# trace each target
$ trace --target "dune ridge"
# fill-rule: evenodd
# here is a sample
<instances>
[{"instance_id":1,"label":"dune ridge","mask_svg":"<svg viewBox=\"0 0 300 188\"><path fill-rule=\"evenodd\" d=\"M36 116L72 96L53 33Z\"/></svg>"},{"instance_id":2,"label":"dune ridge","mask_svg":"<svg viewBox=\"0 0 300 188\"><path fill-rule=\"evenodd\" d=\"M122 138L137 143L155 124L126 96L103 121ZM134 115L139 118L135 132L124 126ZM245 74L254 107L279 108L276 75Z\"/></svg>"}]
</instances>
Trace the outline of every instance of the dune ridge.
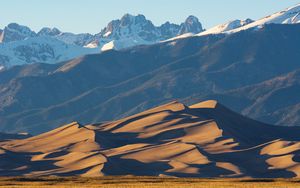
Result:
<instances>
[{"instance_id":1,"label":"dune ridge","mask_svg":"<svg viewBox=\"0 0 300 188\"><path fill-rule=\"evenodd\" d=\"M300 144L298 136L300 132L299 127L283 127L264 124L244 117L228 109L214 100L212 100L188 106L176 101L157 107L129 117L114 121L90 125L82 125L77 122L72 123L42 134L28 138L22 139L4 140L0 142L0 176L42 176L49 175L68 176L72 175L89 176L120 175L192 177L252 177L257 178L300 177L300 167L299 158Z\"/></svg>"}]
</instances>

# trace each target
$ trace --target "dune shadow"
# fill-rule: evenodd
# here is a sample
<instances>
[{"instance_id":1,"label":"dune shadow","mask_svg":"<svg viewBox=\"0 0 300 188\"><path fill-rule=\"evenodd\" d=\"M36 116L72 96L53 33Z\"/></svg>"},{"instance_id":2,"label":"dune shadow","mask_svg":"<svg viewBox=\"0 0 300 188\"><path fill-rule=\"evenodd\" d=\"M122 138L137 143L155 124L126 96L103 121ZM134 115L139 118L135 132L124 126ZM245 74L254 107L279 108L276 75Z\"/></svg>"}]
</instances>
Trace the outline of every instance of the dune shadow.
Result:
<instances>
[{"instance_id":1,"label":"dune shadow","mask_svg":"<svg viewBox=\"0 0 300 188\"><path fill-rule=\"evenodd\" d=\"M34 161L32 161L32 156L40 154L41 153L21 153L23 152L17 153L8 151L5 153L0 155L1 160L0 161L0 176L17 176L26 174L30 174L31 172L44 171L53 170L59 168L53 164L57 161L55 160Z\"/></svg>"},{"instance_id":2,"label":"dune shadow","mask_svg":"<svg viewBox=\"0 0 300 188\"><path fill-rule=\"evenodd\" d=\"M116 175L120 176L124 175L145 176L157 176L163 172L167 170L172 168L170 165L164 162L157 162L145 163L132 159L126 159L122 158L119 156L109 157L107 163L105 163L104 167L102 170L103 173L107 175Z\"/></svg>"}]
</instances>

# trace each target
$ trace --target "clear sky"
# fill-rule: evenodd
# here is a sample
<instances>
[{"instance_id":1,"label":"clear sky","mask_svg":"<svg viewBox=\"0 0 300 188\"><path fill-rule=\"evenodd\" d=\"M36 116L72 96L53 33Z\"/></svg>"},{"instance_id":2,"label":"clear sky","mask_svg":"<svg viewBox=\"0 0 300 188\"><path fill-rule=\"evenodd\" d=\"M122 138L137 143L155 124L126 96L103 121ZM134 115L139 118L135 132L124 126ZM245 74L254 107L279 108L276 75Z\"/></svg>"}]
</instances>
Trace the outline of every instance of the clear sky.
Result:
<instances>
[{"instance_id":1,"label":"clear sky","mask_svg":"<svg viewBox=\"0 0 300 188\"><path fill-rule=\"evenodd\" d=\"M194 15L198 17L204 28L209 28L217 24L223 23L235 19L244 19L248 18L257 19L291 6L300 3L300 0L2 0L0 9L1 13L0 24L0 28L4 28L8 23L15 22L28 26L34 30L37 31L44 26L52 27L56 27L64 31L68 31L78 33L84 32L95 33L99 32L107 23L113 19L119 18L126 13L135 14L143 14L156 25L160 25L166 21L170 21L174 23L182 23L188 15Z\"/></svg>"}]
</instances>

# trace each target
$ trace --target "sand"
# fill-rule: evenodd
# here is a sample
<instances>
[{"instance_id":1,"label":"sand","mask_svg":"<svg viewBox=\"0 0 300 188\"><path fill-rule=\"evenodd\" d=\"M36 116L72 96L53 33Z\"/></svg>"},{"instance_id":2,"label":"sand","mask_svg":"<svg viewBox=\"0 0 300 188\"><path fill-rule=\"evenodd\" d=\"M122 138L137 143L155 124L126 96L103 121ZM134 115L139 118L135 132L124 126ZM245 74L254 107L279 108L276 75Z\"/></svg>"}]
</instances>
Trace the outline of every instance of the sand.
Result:
<instances>
[{"instance_id":1,"label":"sand","mask_svg":"<svg viewBox=\"0 0 300 188\"><path fill-rule=\"evenodd\" d=\"M251 177L255 178L300 177L299 153L300 149L300 143L298 139L300 129L293 127L277 127L261 123L244 117L228 109L215 101L211 100L188 106L175 101L120 120L92 125L81 125L75 122L43 134L23 139L4 140L0 142L0 176L43 176L47 175L68 176L74 175L85 176L124 175L155 176L194 177Z\"/></svg>"}]
</instances>

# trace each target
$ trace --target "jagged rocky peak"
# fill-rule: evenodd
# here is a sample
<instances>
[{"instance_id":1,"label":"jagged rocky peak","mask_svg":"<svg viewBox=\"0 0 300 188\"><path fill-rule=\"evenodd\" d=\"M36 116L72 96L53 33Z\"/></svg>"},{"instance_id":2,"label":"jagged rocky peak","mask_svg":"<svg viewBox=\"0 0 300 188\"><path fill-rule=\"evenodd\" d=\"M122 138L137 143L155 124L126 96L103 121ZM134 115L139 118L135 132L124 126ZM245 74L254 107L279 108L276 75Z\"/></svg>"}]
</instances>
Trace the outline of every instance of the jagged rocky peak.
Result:
<instances>
[{"instance_id":1,"label":"jagged rocky peak","mask_svg":"<svg viewBox=\"0 0 300 188\"><path fill-rule=\"evenodd\" d=\"M160 29L159 27L162 37L162 39L167 39L174 36L178 35L178 34L180 27L179 25L172 23L171 23L168 21L166 22L160 26Z\"/></svg>"},{"instance_id":2,"label":"jagged rocky peak","mask_svg":"<svg viewBox=\"0 0 300 188\"><path fill-rule=\"evenodd\" d=\"M132 15L128 13L124 14L120 20L121 25L124 26L130 25L134 19L135 16Z\"/></svg>"},{"instance_id":3,"label":"jagged rocky peak","mask_svg":"<svg viewBox=\"0 0 300 188\"><path fill-rule=\"evenodd\" d=\"M110 22L109 22L106 28L103 29L102 32L104 31L106 33L107 32L111 32L116 29L120 22L120 20L114 20Z\"/></svg>"},{"instance_id":4,"label":"jagged rocky peak","mask_svg":"<svg viewBox=\"0 0 300 188\"><path fill-rule=\"evenodd\" d=\"M191 15L191 16L188 17L185 21L185 22L181 24L180 29L178 34L181 35L181 34L190 33L195 33L193 34L200 33L202 31L203 31L202 25L199 21L197 17Z\"/></svg>"},{"instance_id":5,"label":"jagged rocky peak","mask_svg":"<svg viewBox=\"0 0 300 188\"><path fill-rule=\"evenodd\" d=\"M139 14L136 16L134 16L130 14L126 14L121 18L120 25L120 26L125 27L127 27L131 29L131 32L139 32L140 30L145 31L152 31L156 30L155 26L153 24L150 20L147 20L145 16L140 14Z\"/></svg>"},{"instance_id":6,"label":"jagged rocky peak","mask_svg":"<svg viewBox=\"0 0 300 188\"><path fill-rule=\"evenodd\" d=\"M148 44L153 44L157 42L169 39L185 33L197 33L203 30L200 22L195 16L191 16L187 18L185 22L180 25L175 24L168 22L165 23L160 26L156 26L149 20L143 15L140 14L136 15L126 14L120 18L122 19L112 20L101 32L95 35L95 40L88 44L87 46L92 46L93 48L96 44L100 46L102 50L117 49L126 48L137 45Z\"/></svg>"},{"instance_id":7,"label":"jagged rocky peak","mask_svg":"<svg viewBox=\"0 0 300 188\"><path fill-rule=\"evenodd\" d=\"M68 32L63 32L56 28L43 27L38 33L36 33L28 28L29 27L19 25L14 23L8 25L0 35L0 42L21 41L30 38L35 38L39 41L39 37L44 37L53 38L63 42L69 45L74 45L87 48L98 48L102 50L115 49L122 49L138 45L153 44L157 42L166 40L188 32L196 33L202 30L201 24L196 17L192 16L188 17L185 22L180 25L167 22L160 26L156 26L142 14L134 15L130 14L126 14L119 19L113 20L103 29L98 34L94 35L86 33L76 34Z\"/></svg>"},{"instance_id":8,"label":"jagged rocky peak","mask_svg":"<svg viewBox=\"0 0 300 188\"><path fill-rule=\"evenodd\" d=\"M1 42L9 42L14 41L23 40L27 38L36 36L36 33L29 28L29 27L17 24L18 23L9 23L4 29L2 33L0 39L1 37Z\"/></svg>"},{"instance_id":9,"label":"jagged rocky peak","mask_svg":"<svg viewBox=\"0 0 300 188\"><path fill-rule=\"evenodd\" d=\"M134 35L139 33L142 31L152 32L152 31L156 30L155 26L153 25L151 21L147 20L145 16L140 14L136 16L130 14L126 14L120 19L114 20L112 21L98 34L97 35L102 38L112 38L117 39L125 35Z\"/></svg>"},{"instance_id":10,"label":"jagged rocky peak","mask_svg":"<svg viewBox=\"0 0 300 188\"><path fill-rule=\"evenodd\" d=\"M120 20L120 26L127 27L127 26L136 25L141 25L150 24L154 26L151 21L147 20L145 16L141 14L139 14L135 16L127 13L127 14L124 15Z\"/></svg>"},{"instance_id":11,"label":"jagged rocky peak","mask_svg":"<svg viewBox=\"0 0 300 188\"><path fill-rule=\"evenodd\" d=\"M120 23L120 25L124 27L129 26L132 24L134 24L136 19L134 18L136 17L130 14L126 14L121 18ZM143 20L141 18L141 21L144 21L146 20L144 16L143 18L145 19Z\"/></svg>"},{"instance_id":12,"label":"jagged rocky peak","mask_svg":"<svg viewBox=\"0 0 300 188\"><path fill-rule=\"evenodd\" d=\"M38 33L39 36L56 36L62 33L60 30L54 27L54 28L45 27L41 29Z\"/></svg>"},{"instance_id":13,"label":"jagged rocky peak","mask_svg":"<svg viewBox=\"0 0 300 188\"><path fill-rule=\"evenodd\" d=\"M29 28L29 27L17 24L18 23L11 23L7 25L4 30L17 31L23 34L31 35L34 36L35 34L36 33Z\"/></svg>"},{"instance_id":14,"label":"jagged rocky peak","mask_svg":"<svg viewBox=\"0 0 300 188\"><path fill-rule=\"evenodd\" d=\"M113 38L117 40L122 36L126 35L125 36L137 34L142 38L146 40L162 40L186 33L198 33L204 30L202 26L198 19L194 16L189 16L185 21L185 22L180 25L175 24L167 22L157 27L149 20L143 15L139 14L136 16L130 14L126 14L120 19L111 21L98 35L99 37L106 38Z\"/></svg>"}]
</instances>

